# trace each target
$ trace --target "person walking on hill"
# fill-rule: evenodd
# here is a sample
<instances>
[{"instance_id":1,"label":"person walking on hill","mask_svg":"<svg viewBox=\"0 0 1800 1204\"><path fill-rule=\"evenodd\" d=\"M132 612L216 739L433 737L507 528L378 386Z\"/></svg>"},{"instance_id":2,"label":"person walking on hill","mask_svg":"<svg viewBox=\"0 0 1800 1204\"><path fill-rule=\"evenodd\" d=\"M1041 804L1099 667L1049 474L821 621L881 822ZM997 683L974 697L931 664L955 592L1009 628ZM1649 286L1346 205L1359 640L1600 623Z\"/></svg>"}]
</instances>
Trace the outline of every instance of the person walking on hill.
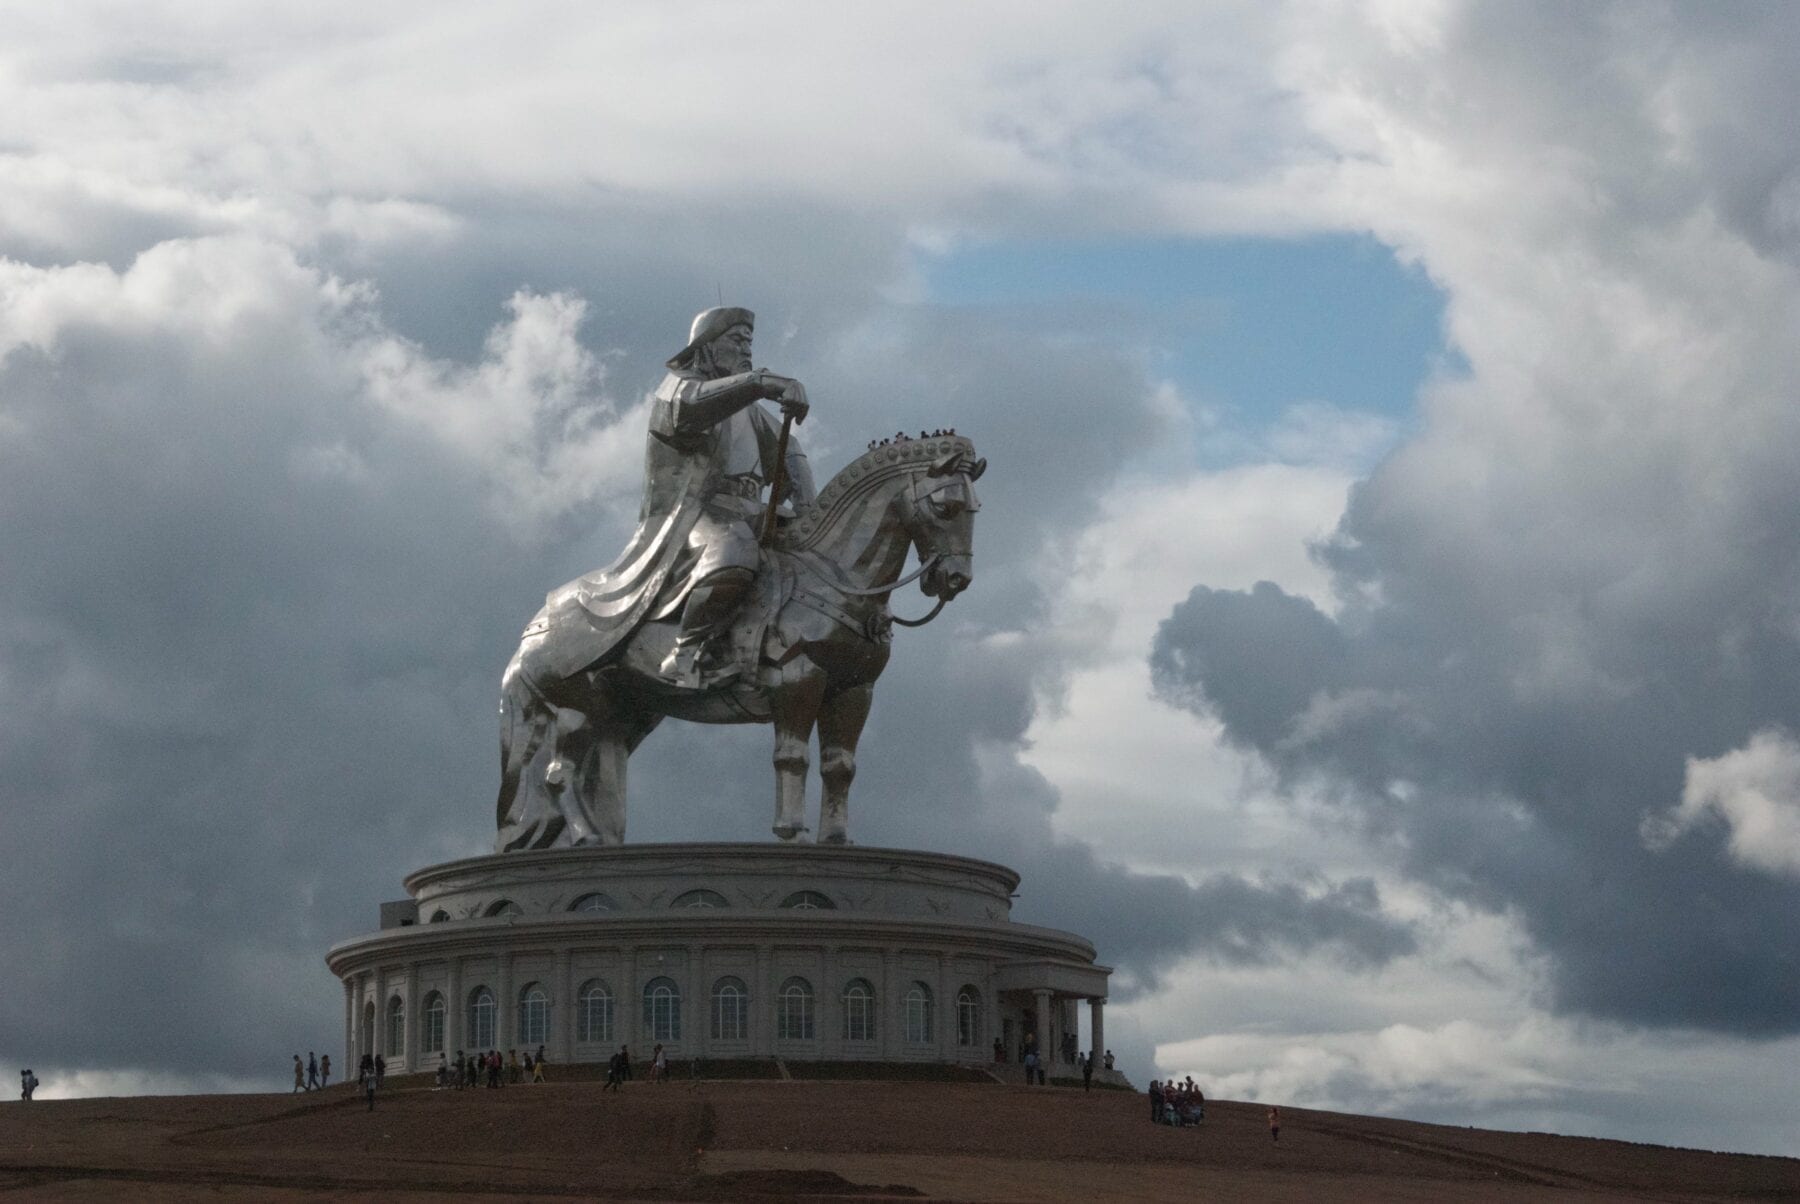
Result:
<instances>
[{"instance_id":1,"label":"person walking on hill","mask_svg":"<svg viewBox=\"0 0 1800 1204\"><path fill-rule=\"evenodd\" d=\"M28 1102L32 1100L38 1080L33 1070L26 1068L21 1071L21 1100Z\"/></svg>"},{"instance_id":2,"label":"person walking on hill","mask_svg":"<svg viewBox=\"0 0 1800 1204\"><path fill-rule=\"evenodd\" d=\"M1079 1056L1079 1063L1083 1084L1084 1092L1090 1092L1093 1075L1093 1067L1091 1055L1084 1053Z\"/></svg>"},{"instance_id":3,"label":"person walking on hill","mask_svg":"<svg viewBox=\"0 0 1800 1204\"><path fill-rule=\"evenodd\" d=\"M307 1080L306 1089L310 1091L320 1088L319 1075L319 1068L316 1055L313 1051L309 1051L307 1066Z\"/></svg>"},{"instance_id":4,"label":"person walking on hill","mask_svg":"<svg viewBox=\"0 0 1800 1204\"><path fill-rule=\"evenodd\" d=\"M613 1054L609 1060L606 1081L602 1091L618 1091L623 1077L622 1065L626 1059L622 1046L620 1051Z\"/></svg>"},{"instance_id":5,"label":"person walking on hill","mask_svg":"<svg viewBox=\"0 0 1800 1204\"><path fill-rule=\"evenodd\" d=\"M377 1088L384 1088L386 1064L384 1056L378 1053L374 1057L374 1074Z\"/></svg>"},{"instance_id":6,"label":"person walking on hill","mask_svg":"<svg viewBox=\"0 0 1800 1204\"><path fill-rule=\"evenodd\" d=\"M533 1073L533 1082L546 1082L543 1070L546 1061L544 1045L540 1044L537 1049Z\"/></svg>"},{"instance_id":7,"label":"person walking on hill","mask_svg":"<svg viewBox=\"0 0 1800 1204\"><path fill-rule=\"evenodd\" d=\"M1280 1128L1280 1115L1278 1107L1271 1106L1268 1111L1268 1123L1273 1143L1278 1143Z\"/></svg>"},{"instance_id":8,"label":"person walking on hill","mask_svg":"<svg viewBox=\"0 0 1800 1204\"><path fill-rule=\"evenodd\" d=\"M329 1053L320 1056L320 1080L321 1088L328 1086L331 1072L331 1061Z\"/></svg>"},{"instance_id":9,"label":"person walking on hill","mask_svg":"<svg viewBox=\"0 0 1800 1204\"><path fill-rule=\"evenodd\" d=\"M306 1091L305 1080L305 1070L302 1061L297 1053L293 1055L293 1066L294 1078L293 1093Z\"/></svg>"}]
</instances>

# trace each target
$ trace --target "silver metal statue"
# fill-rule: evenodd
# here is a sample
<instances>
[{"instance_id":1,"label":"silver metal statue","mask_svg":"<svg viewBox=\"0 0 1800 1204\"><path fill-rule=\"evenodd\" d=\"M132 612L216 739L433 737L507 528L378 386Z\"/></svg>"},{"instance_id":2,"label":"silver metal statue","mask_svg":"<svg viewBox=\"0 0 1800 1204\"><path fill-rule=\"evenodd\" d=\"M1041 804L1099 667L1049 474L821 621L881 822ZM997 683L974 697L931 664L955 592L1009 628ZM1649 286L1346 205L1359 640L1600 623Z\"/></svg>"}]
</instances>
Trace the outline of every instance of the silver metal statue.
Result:
<instances>
[{"instance_id":1,"label":"silver metal statue","mask_svg":"<svg viewBox=\"0 0 1800 1204\"><path fill-rule=\"evenodd\" d=\"M915 578L938 603L925 622L970 583L975 481L985 469L969 440L947 431L875 444L815 495L808 465L790 433L810 408L801 382L749 367L755 316L743 308L723 307L700 313L655 396L647 444L645 498L636 532L613 564L550 592L503 675L501 709L502 780L497 802L498 850L622 842L624 830L628 756L665 716L707 723L771 722L775 725L776 836L792 841L804 833L804 788L812 733L818 731L823 789L817 838L821 843L847 843L847 796L874 683L888 660L892 622L888 593ZM900 575L914 547L922 564L914 574ZM776 401L785 416L778 428L764 401Z\"/></svg>"}]
</instances>

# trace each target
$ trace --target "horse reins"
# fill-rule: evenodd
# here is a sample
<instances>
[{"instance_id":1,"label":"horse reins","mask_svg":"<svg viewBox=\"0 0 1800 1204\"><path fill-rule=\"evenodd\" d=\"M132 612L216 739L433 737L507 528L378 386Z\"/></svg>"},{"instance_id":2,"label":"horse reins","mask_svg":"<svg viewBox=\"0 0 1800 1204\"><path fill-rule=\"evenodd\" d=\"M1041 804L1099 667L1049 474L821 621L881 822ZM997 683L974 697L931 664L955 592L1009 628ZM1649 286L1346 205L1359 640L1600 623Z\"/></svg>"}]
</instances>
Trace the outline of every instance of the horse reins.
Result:
<instances>
[{"instance_id":1,"label":"horse reins","mask_svg":"<svg viewBox=\"0 0 1800 1204\"><path fill-rule=\"evenodd\" d=\"M872 596L886 594L922 576L944 559L943 555L934 553L913 572L884 585L870 588L854 588L833 582L831 588L846 595L857 596ZM896 615L889 615L893 622L908 627L918 627L930 622L943 610L950 598L940 596L934 608L925 616L916 620L908 620Z\"/></svg>"}]
</instances>

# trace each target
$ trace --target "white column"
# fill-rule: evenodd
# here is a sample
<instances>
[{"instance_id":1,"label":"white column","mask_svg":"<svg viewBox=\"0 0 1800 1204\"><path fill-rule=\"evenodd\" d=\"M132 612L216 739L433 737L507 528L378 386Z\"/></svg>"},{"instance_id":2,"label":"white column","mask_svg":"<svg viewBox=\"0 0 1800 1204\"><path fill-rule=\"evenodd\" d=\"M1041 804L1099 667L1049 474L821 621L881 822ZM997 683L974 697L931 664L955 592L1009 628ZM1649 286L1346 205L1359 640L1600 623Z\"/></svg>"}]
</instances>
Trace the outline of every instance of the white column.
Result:
<instances>
[{"instance_id":1,"label":"white column","mask_svg":"<svg viewBox=\"0 0 1800 1204\"><path fill-rule=\"evenodd\" d=\"M1091 1042L1090 1058L1096 1071L1102 1068L1105 1051L1103 1012L1106 1000L1102 998L1094 998L1090 1000Z\"/></svg>"},{"instance_id":2,"label":"white column","mask_svg":"<svg viewBox=\"0 0 1800 1204\"><path fill-rule=\"evenodd\" d=\"M558 1063L567 1064L573 1061L573 1028L575 1005L571 958L568 949L560 949L554 955L553 983L550 988L552 996L552 1021L548 1054Z\"/></svg>"},{"instance_id":3,"label":"white column","mask_svg":"<svg viewBox=\"0 0 1800 1204\"><path fill-rule=\"evenodd\" d=\"M375 992L374 1027L372 1051L379 1056L385 1057L388 1052L385 1048L386 1035L387 981L385 969L378 969L374 977Z\"/></svg>"},{"instance_id":4,"label":"white column","mask_svg":"<svg viewBox=\"0 0 1800 1204\"><path fill-rule=\"evenodd\" d=\"M948 954L940 952L938 956L936 1023L937 1027L935 1034L940 1061L954 1061L957 1051L956 1039L957 1009L955 997L957 986L950 974L950 959Z\"/></svg>"},{"instance_id":5,"label":"white column","mask_svg":"<svg viewBox=\"0 0 1800 1204\"><path fill-rule=\"evenodd\" d=\"M421 1069L421 1042L418 991L419 972L417 962L410 962L406 968L403 1010L404 1064L408 1072Z\"/></svg>"},{"instance_id":6,"label":"white column","mask_svg":"<svg viewBox=\"0 0 1800 1204\"><path fill-rule=\"evenodd\" d=\"M505 1051L516 1046L516 1001L513 994L514 955L510 952L503 952L499 958L499 979L496 1018L496 1047L504 1057Z\"/></svg>"},{"instance_id":7,"label":"white column","mask_svg":"<svg viewBox=\"0 0 1800 1204\"><path fill-rule=\"evenodd\" d=\"M346 976L343 980L345 1000L344 1034L345 1050L343 1079L348 1079L350 1070L357 1064L357 1058L355 1044L355 1022L356 992L354 976Z\"/></svg>"},{"instance_id":8,"label":"white column","mask_svg":"<svg viewBox=\"0 0 1800 1204\"><path fill-rule=\"evenodd\" d=\"M639 1043L639 1029L641 1006L641 992L637 979L637 953L635 949L624 950L624 976L615 1016L618 1023L617 1038L620 1044L632 1046L632 1057L634 1061L645 1052L635 1048Z\"/></svg>"},{"instance_id":9,"label":"white column","mask_svg":"<svg viewBox=\"0 0 1800 1204\"><path fill-rule=\"evenodd\" d=\"M463 1048L466 1011L466 1001L463 997L460 959L452 955L447 962L446 1029L445 1034L446 1055Z\"/></svg>"},{"instance_id":10,"label":"white column","mask_svg":"<svg viewBox=\"0 0 1800 1204\"><path fill-rule=\"evenodd\" d=\"M880 996L877 1002L877 1016L881 1034L880 1045L883 1057L888 1060L894 1060L904 1047L899 997L901 984L897 956L892 950L884 950L883 955L881 981L879 985Z\"/></svg>"},{"instance_id":11,"label":"white column","mask_svg":"<svg viewBox=\"0 0 1800 1204\"><path fill-rule=\"evenodd\" d=\"M755 950L754 970L750 986L751 995L748 1018L751 1034L751 1048L753 1056L766 1057L773 1054L774 997L773 970L773 950L770 944L758 944Z\"/></svg>"},{"instance_id":12,"label":"white column","mask_svg":"<svg viewBox=\"0 0 1800 1204\"><path fill-rule=\"evenodd\" d=\"M1047 989L1035 989L1033 993L1034 999L1034 1022L1036 1030L1036 1043L1040 1070L1047 1074L1048 1065L1055 1056L1055 1036L1052 1031L1052 992Z\"/></svg>"}]
</instances>

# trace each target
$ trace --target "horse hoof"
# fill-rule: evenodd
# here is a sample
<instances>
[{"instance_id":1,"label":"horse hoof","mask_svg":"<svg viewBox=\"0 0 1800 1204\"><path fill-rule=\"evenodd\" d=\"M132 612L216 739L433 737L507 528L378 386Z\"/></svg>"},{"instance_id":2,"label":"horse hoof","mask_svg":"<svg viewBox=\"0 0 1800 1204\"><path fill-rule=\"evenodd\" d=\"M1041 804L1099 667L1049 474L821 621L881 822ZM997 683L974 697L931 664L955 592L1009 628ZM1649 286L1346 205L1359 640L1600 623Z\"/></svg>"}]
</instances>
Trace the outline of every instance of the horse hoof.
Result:
<instances>
[{"instance_id":1,"label":"horse hoof","mask_svg":"<svg viewBox=\"0 0 1800 1204\"><path fill-rule=\"evenodd\" d=\"M801 834L807 831L804 825L784 825L778 824L773 827L772 831L777 838L785 842L791 842L797 840Z\"/></svg>"},{"instance_id":2,"label":"horse hoof","mask_svg":"<svg viewBox=\"0 0 1800 1204\"><path fill-rule=\"evenodd\" d=\"M823 845L835 845L844 846L852 843L844 832L832 832L834 833L821 834L816 842Z\"/></svg>"}]
</instances>

